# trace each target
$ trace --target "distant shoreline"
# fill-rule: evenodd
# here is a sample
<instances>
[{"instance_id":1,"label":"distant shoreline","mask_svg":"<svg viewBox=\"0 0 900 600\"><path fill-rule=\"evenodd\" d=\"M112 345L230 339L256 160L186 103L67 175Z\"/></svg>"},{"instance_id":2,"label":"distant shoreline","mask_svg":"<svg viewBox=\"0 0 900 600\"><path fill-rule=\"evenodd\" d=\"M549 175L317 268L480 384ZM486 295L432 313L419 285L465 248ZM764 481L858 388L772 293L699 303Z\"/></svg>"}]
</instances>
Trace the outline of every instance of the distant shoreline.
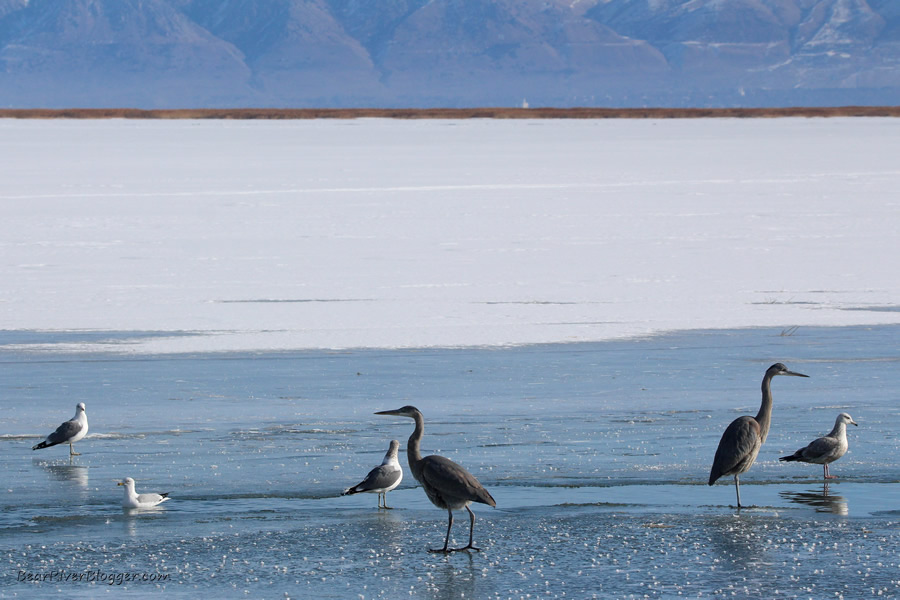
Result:
<instances>
[{"instance_id":1,"label":"distant shoreline","mask_svg":"<svg viewBox=\"0 0 900 600\"><path fill-rule=\"evenodd\" d=\"M303 108L293 109L269 108L181 109L164 109L148 110L124 108L73 109L0 109L0 119L203 119L270 120L339 119L374 118L402 119L674 119L715 118L845 117L900 117L900 106L844 106L838 107L729 108L509 108L505 107L485 108L428 108L424 109L404 108L357 108L337 109Z\"/></svg>"}]
</instances>

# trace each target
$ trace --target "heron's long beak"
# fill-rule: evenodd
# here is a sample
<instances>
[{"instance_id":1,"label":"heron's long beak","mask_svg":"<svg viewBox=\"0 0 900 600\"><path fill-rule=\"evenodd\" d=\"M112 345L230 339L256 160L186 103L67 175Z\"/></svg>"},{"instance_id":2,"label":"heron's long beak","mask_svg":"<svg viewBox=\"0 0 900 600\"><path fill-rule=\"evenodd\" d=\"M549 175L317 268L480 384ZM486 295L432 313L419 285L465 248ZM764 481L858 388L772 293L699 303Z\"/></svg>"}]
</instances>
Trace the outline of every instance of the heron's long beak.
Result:
<instances>
[{"instance_id":1,"label":"heron's long beak","mask_svg":"<svg viewBox=\"0 0 900 600\"><path fill-rule=\"evenodd\" d=\"M375 412L374 414L377 415L383 415L400 416L400 410L398 409L394 409L396 410L391 410Z\"/></svg>"},{"instance_id":2,"label":"heron's long beak","mask_svg":"<svg viewBox=\"0 0 900 600\"><path fill-rule=\"evenodd\" d=\"M802 377L810 377L807 375L796 372L790 371L791 370L786 370L781 373L782 375L786 375Z\"/></svg>"}]
</instances>

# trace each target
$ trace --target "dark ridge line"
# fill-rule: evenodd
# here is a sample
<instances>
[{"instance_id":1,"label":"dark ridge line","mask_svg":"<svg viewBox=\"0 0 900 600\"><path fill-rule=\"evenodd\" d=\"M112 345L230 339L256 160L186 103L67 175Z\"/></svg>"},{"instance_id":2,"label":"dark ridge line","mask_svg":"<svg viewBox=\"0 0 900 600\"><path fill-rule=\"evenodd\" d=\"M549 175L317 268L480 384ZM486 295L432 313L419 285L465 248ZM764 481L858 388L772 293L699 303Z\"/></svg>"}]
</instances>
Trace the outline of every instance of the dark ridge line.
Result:
<instances>
[{"instance_id":1,"label":"dark ridge line","mask_svg":"<svg viewBox=\"0 0 900 600\"><path fill-rule=\"evenodd\" d=\"M341 109L307 108L286 109L276 108L171 109L92 108L44 109L0 109L0 118L25 119L209 119L264 120L345 119L370 118L410 119L673 119L710 118L845 117L900 117L900 106L843 106L837 107L710 108L540 108L483 107L479 108L355 108Z\"/></svg>"}]
</instances>

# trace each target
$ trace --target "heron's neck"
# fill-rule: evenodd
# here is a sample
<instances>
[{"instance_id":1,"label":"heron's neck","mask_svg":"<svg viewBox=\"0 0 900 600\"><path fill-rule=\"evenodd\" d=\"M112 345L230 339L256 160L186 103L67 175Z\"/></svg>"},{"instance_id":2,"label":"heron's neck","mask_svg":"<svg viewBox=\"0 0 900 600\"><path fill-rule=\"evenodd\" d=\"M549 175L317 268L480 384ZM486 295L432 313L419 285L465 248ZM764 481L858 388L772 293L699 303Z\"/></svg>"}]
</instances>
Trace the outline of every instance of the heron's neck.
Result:
<instances>
[{"instance_id":1,"label":"heron's neck","mask_svg":"<svg viewBox=\"0 0 900 600\"><path fill-rule=\"evenodd\" d=\"M769 431L771 420L771 416L773 401L771 390L771 381L773 376L766 374L763 380L761 388L762 392L762 402L758 413L756 419L760 427L760 431L761 443L765 442Z\"/></svg>"},{"instance_id":2,"label":"heron's neck","mask_svg":"<svg viewBox=\"0 0 900 600\"><path fill-rule=\"evenodd\" d=\"M415 414L414 417L415 423L415 427L414 431L409 438L408 443L407 456L411 469L415 469L414 464L419 462L423 459L420 450L420 444L424 431L424 420L421 414Z\"/></svg>"}]
</instances>

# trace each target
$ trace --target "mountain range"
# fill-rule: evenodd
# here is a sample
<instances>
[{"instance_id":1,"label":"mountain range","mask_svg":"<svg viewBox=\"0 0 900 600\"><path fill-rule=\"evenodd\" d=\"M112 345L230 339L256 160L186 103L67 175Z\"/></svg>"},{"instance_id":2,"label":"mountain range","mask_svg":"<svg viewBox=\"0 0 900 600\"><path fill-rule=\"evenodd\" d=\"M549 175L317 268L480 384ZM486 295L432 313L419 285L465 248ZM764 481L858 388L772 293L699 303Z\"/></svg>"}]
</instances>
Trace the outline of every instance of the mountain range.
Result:
<instances>
[{"instance_id":1,"label":"mountain range","mask_svg":"<svg viewBox=\"0 0 900 600\"><path fill-rule=\"evenodd\" d=\"M120 107L155 108L280 107L362 107L571 106L808 106L900 104L900 0L0 0L0 108Z\"/></svg>"}]
</instances>

